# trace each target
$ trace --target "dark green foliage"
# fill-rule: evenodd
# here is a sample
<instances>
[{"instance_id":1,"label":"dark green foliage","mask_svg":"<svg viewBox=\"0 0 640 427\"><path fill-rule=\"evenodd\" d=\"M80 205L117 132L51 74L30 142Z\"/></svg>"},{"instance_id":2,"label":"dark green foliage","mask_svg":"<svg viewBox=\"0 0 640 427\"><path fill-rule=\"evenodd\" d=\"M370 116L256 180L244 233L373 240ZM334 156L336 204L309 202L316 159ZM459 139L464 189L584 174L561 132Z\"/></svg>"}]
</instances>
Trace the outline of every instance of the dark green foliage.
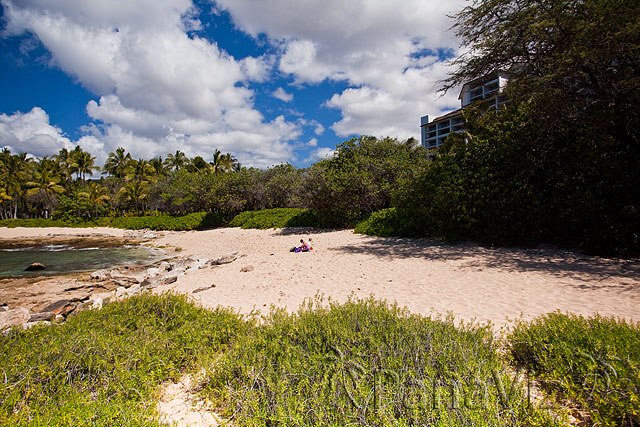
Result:
<instances>
[{"instance_id":1,"label":"dark green foliage","mask_svg":"<svg viewBox=\"0 0 640 427\"><path fill-rule=\"evenodd\" d=\"M216 227L224 224L224 219L221 215L214 212L200 212L184 215L177 215L157 214L139 217L105 217L87 220L83 220L72 217L66 220L58 219L46 219L42 218L30 219L18 219L0 220L0 227L94 227L98 226L137 230L138 229L167 230L181 231L182 230L191 230L208 227Z\"/></svg>"},{"instance_id":2,"label":"dark green foliage","mask_svg":"<svg viewBox=\"0 0 640 427\"><path fill-rule=\"evenodd\" d=\"M321 227L320 220L317 213L311 210L306 209L286 208L278 209L266 209L258 211L246 211L237 215L227 224L232 227L240 227L246 229L262 229L292 227Z\"/></svg>"},{"instance_id":3,"label":"dark green foliage","mask_svg":"<svg viewBox=\"0 0 640 427\"><path fill-rule=\"evenodd\" d=\"M370 300L323 306L321 301L310 302L293 315L276 309L248 334L240 336L210 375L205 392L218 402L227 417L233 415L234 424L246 426L333 426L356 425L396 426L423 425L446 426L467 425L490 426L554 425L547 414L529 407L518 383L513 383L498 355L489 328L471 325L455 327L452 319L437 320L411 315L395 306Z\"/></svg>"},{"instance_id":4,"label":"dark green foliage","mask_svg":"<svg viewBox=\"0 0 640 427\"><path fill-rule=\"evenodd\" d=\"M446 82L447 89L499 70L510 76L505 95L509 100L507 111L497 115L468 113L469 147L459 143L444 149L440 160L421 178L416 195L429 191L417 204L425 218L420 224L425 232L457 235L500 243L532 244L542 240L580 246L597 253L636 254L640 252L640 119L638 103L640 92L637 64L640 57L640 8L635 0L482 0L473 3L457 14L455 27L468 53L456 60L457 68Z\"/></svg>"},{"instance_id":5,"label":"dark green foliage","mask_svg":"<svg viewBox=\"0 0 640 427\"><path fill-rule=\"evenodd\" d=\"M192 230L204 227L219 226L224 222L221 214L200 212L190 214L173 216L164 214L139 217L117 217L111 219L110 226L117 228L130 229L174 230L176 231L185 230Z\"/></svg>"},{"instance_id":6,"label":"dark green foliage","mask_svg":"<svg viewBox=\"0 0 640 427\"><path fill-rule=\"evenodd\" d=\"M70 224L62 220L58 220L41 218L26 218L24 219L10 219L0 220L0 227L14 228L19 227L32 227L36 228L53 227L66 227Z\"/></svg>"},{"instance_id":7,"label":"dark green foliage","mask_svg":"<svg viewBox=\"0 0 640 427\"><path fill-rule=\"evenodd\" d=\"M580 316L551 313L528 323L519 323L509 337L509 349L516 362L525 365L539 380L543 385L560 399L574 402L589 412L592 425L613 426L635 426L640 424L640 324L597 316L590 318Z\"/></svg>"},{"instance_id":8,"label":"dark green foliage","mask_svg":"<svg viewBox=\"0 0 640 427\"><path fill-rule=\"evenodd\" d=\"M159 425L153 418L154 391L163 380L179 378L182 372L195 368L224 349L245 326L240 317L223 308L211 311L196 307L183 296L164 295L154 296L132 297L125 302L109 304L99 311L83 312L69 319L61 326L38 327L0 337L0 368L3 373L3 385L0 389L0 425L23 426L70 426Z\"/></svg>"},{"instance_id":9,"label":"dark green foliage","mask_svg":"<svg viewBox=\"0 0 640 427\"><path fill-rule=\"evenodd\" d=\"M407 221L406 221L398 215L396 208L389 208L377 211L372 214L366 219L357 224L354 229L354 233L357 233L384 237L401 236L413 236L416 232L409 228Z\"/></svg>"},{"instance_id":10,"label":"dark green foliage","mask_svg":"<svg viewBox=\"0 0 640 427\"><path fill-rule=\"evenodd\" d=\"M308 207L318 211L323 223L332 226L353 226L376 210L390 207L394 195L403 185L412 182L419 173L427 164L426 152L423 148L415 145L413 140L403 142L390 138L379 139L369 136L361 136L337 145L335 156L314 164L308 173L310 177L308 181Z\"/></svg>"}]
</instances>

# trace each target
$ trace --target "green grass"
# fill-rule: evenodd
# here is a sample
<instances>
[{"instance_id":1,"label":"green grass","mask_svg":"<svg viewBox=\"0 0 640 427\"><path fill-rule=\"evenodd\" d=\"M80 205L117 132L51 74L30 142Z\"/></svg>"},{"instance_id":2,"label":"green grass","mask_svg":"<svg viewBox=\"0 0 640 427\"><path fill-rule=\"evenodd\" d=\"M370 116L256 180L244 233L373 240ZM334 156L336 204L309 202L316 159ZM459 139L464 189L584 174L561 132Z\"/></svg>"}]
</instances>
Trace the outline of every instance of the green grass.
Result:
<instances>
[{"instance_id":1,"label":"green grass","mask_svg":"<svg viewBox=\"0 0 640 427\"><path fill-rule=\"evenodd\" d=\"M199 212L182 215L176 215L160 214L138 217L108 217L98 218L94 220L86 220L70 221L40 218L34 219L14 219L0 220L0 227L93 227L98 226L137 230L137 229L168 230L180 231L185 230L192 230L200 228L218 226L225 222L221 215L214 213Z\"/></svg>"},{"instance_id":2,"label":"green grass","mask_svg":"<svg viewBox=\"0 0 640 427\"><path fill-rule=\"evenodd\" d=\"M308 209L288 208L277 208L275 209L267 209L256 211L246 211L237 215L229 222L229 226L234 227L240 227L244 229L262 229L292 227L313 227L317 228L321 227L321 221L317 212Z\"/></svg>"},{"instance_id":3,"label":"green grass","mask_svg":"<svg viewBox=\"0 0 640 427\"><path fill-rule=\"evenodd\" d=\"M370 299L337 304L307 303L294 315L276 309L246 335L239 335L232 347L210 373L203 393L217 403L223 415L232 419L235 424L245 426L339 426L352 425L395 426L425 425L442 426L493 426L556 425L549 413L531 408L520 384L514 383L498 353L489 327L473 325L454 325L453 319L431 319L409 314L406 310Z\"/></svg>"},{"instance_id":4,"label":"green grass","mask_svg":"<svg viewBox=\"0 0 640 427\"><path fill-rule=\"evenodd\" d=\"M0 338L0 373L3 382L0 388L0 426L91 426L158 425L153 416L154 394L161 381L179 378L181 373L201 365L226 347L237 333L248 326L236 315L222 309L211 311L196 307L183 296L164 295L135 297L123 302L108 304L101 311L82 312L66 321L63 325L39 327Z\"/></svg>"},{"instance_id":5,"label":"green grass","mask_svg":"<svg viewBox=\"0 0 640 427\"><path fill-rule=\"evenodd\" d=\"M588 318L580 316L553 313L538 318L532 322L519 324L509 337L509 350L515 361L526 366L537 378L549 392L560 400L572 402L588 412L590 425L609 426L640 426L640 323L628 323L624 321L599 316Z\"/></svg>"},{"instance_id":6,"label":"green grass","mask_svg":"<svg viewBox=\"0 0 640 427\"><path fill-rule=\"evenodd\" d=\"M339 304L318 299L307 302L294 314L276 308L262 318L244 317L224 309L208 310L194 306L186 297L171 295L145 295L106 305L101 311L84 311L60 325L13 331L0 339L0 426L109 426L113 425L158 426L155 403L161 382L206 368L207 373L200 392L216 404L220 413L237 426L418 426L552 426L563 425L561 405L580 406L588 416L588 425L617 426L638 425L640 377L640 325L607 318L549 314L529 323L519 323L505 341L496 342L488 325L454 323L453 318L427 318L374 299L354 300ZM514 362L527 368L558 403L552 408L541 408L528 400L526 382L514 373Z\"/></svg>"}]
</instances>

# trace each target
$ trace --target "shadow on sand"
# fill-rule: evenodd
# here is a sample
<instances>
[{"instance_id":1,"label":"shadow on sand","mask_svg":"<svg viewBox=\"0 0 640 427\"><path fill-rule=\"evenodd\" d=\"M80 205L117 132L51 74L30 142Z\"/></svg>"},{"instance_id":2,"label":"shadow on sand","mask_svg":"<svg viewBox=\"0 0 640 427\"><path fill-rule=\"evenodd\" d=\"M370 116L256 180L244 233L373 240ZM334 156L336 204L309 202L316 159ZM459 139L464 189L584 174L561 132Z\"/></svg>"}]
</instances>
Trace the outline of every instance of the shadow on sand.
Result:
<instances>
[{"instance_id":1,"label":"shadow on sand","mask_svg":"<svg viewBox=\"0 0 640 427\"><path fill-rule=\"evenodd\" d=\"M458 244L451 244L440 241L425 239L369 237L366 242L355 245L347 245L329 249L330 250L347 254L363 254L383 258L415 258L427 261L462 261L460 267L470 269L481 270L487 268L495 268L515 272L542 272L561 277L568 277L585 282L579 288L592 289L602 288L600 281L615 279L623 281L628 278L631 282L622 282L617 286L612 286L610 282L605 287L610 289L618 287L622 290L631 290L640 291L640 261L636 259L631 260L588 256L577 251L549 248L524 249L520 248L489 248L470 243Z\"/></svg>"}]
</instances>

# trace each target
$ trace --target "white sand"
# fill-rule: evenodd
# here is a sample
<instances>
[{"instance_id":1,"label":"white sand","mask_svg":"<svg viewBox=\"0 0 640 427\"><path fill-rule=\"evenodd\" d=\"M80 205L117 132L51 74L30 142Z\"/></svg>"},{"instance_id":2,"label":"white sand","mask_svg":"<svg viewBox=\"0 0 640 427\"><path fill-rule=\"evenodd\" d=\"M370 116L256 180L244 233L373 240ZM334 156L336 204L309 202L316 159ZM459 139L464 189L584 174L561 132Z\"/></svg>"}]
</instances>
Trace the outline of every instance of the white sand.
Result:
<instances>
[{"instance_id":1,"label":"white sand","mask_svg":"<svg viewBox=\"0 0 640 427\"><path fill-rule=\"evenodd\" d=\"M181 254L212 257L239 250L246 256L230 264L190 272L170 286L177 291L191 294L193 290L212 285L216 286L192 295L206 307L230 306L245 314L255 309L266 313L272 303L294 312L304 300L319 293L341 302L353 294L364 299L370 295L406 306L411 312L425 314L451 312L457 319L491 321L497 328L521 316L526 320L554 310L590 315L595 314L640 320L640 263L636 260L611 259L587 256L575 252L552 249L489 249L470 244L451 245L425 239L381 238L354 234L350 231L312 232L308 234L302 230L244 230L236 228L225 228L208 231L170 233L157 240L156 244L183 247ZM302 238L313 237L313 251L306 253L290 253L289 249Z\"/></svg>"},{"instance_id":2,"label":"white sand","mask_svg":"<svg viewBox=\"0 0 640 427\"><path fill-rule=\"evenodd\" d=\"M354 234L350 231L306 232L299 230L244 230L236 228L222 228L208 231L162 232L153 244L182 247L181 256L202 256L213 258L236 250L246 255L230 264L188 272L172 285L157 290L173 289L188 294L207 307L229 306L245 314L255 309L264 312L273 304L295 311L303 301L320 293L337 301L344 301L352 294L363 299L370 295L406 306L411 312L423 314L452 312L456 319L490 321L497 327L521 315L526 319L557 310L589 315L597 313L640 321L640 261L586 256L576 252L551 249L489 249L470 244L450 245L425 239L379 238ZM69 235L106 234L122 238L127 231L107 228L79 229L57 228L0 228L0 239L45 237L64 234ZM313 237L313 251L306 253L290 253L289 249L302 238ZM192 294L195 289L212 286L216 287Z\"/></svg>"}]
</instances>

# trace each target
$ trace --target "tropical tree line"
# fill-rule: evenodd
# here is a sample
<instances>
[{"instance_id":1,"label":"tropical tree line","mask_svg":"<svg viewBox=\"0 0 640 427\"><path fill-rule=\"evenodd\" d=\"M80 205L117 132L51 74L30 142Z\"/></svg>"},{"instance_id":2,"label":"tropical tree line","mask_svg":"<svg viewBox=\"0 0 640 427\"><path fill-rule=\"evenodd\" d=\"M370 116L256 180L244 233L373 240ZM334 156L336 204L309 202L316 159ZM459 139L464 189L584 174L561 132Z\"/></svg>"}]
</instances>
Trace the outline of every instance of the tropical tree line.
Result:
<instances>
[{"instance_id":1,"label":"tropical tree line","mask_svg":"<svg viewBox=\"0 0 640 427\"><path fill-rule=\"evenodd\" d=\"M0 158L0 171L2 178L0 214L1 218L54 217L65 219L86 219L112 215L140 215L154 211L176 214L209 211L231 217L242 211L270 208L313 208L324 214L324 224L338 226L349 225L374 211L390 207L395 193L404 184L410 183L427 163L427 153L412 139L405 141L362 136L339 144L334 157L319 161L307 168L296 168L289 164L280 164L264 170L242 167L232 154L215 150L208 160L199 155L189 159L181 150L169 155L165 158L135 159L122 146L110 154L102 167L95 165L95 157L80 147L70 150L62 149L58 154L38 159L4 149Z\"/></svg>"}]
</instances>

